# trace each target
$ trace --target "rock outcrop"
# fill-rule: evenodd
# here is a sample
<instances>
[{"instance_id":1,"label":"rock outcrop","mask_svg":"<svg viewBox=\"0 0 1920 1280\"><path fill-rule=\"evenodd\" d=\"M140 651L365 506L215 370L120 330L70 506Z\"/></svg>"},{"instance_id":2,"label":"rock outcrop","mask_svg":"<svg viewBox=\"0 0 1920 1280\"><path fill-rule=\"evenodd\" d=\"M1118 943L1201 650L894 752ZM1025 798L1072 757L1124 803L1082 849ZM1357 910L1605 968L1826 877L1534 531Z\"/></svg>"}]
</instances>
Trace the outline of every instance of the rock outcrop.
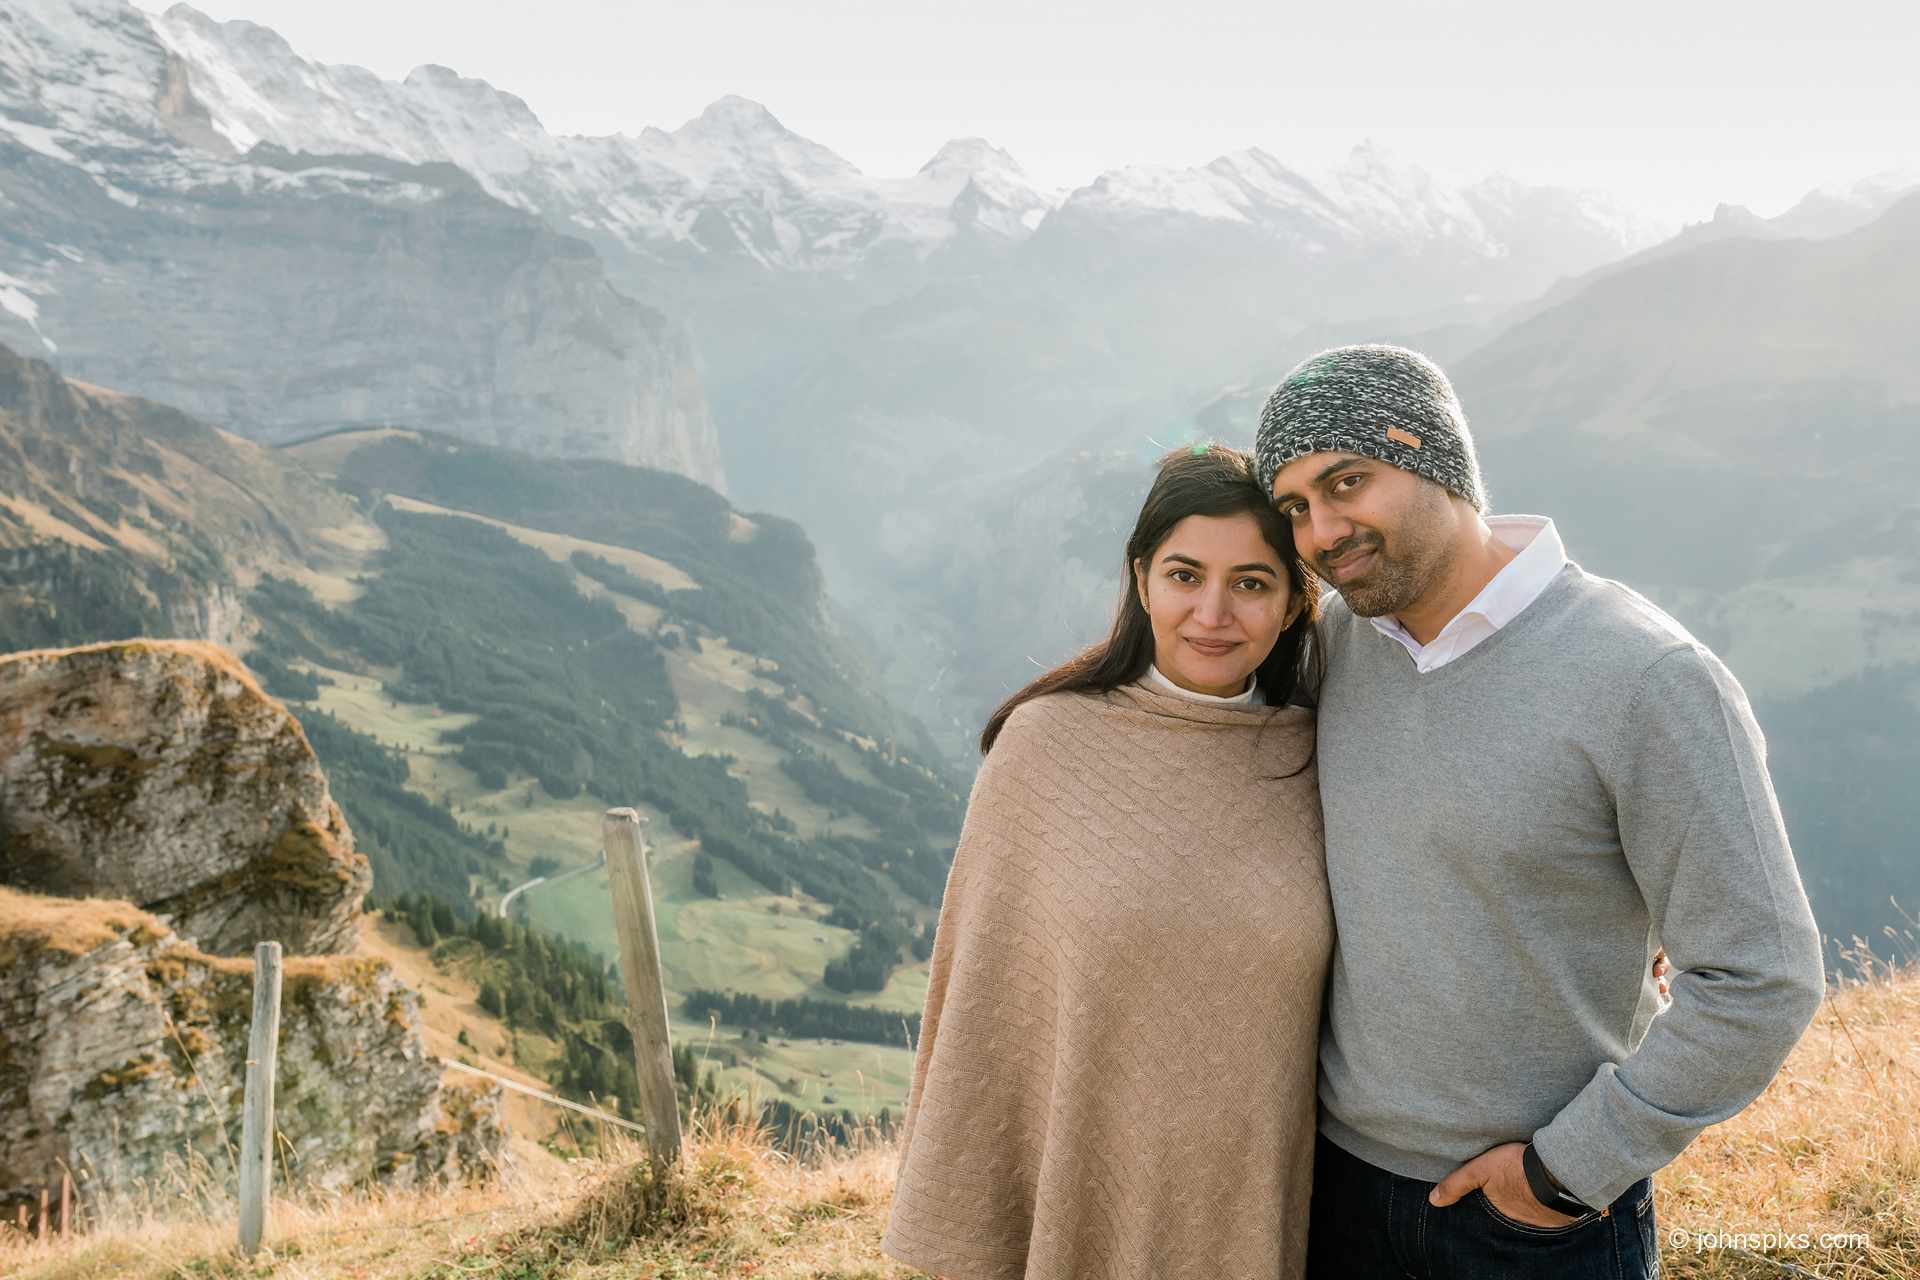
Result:
<instances>
[{"instance_id":1,"label":"rock outcrop","mask_svg":"<svg viewBox=\"0 0 1920 1280\"><path fill-rule=\"evenodd\" d=\"M297 721L228 652L205 642L133 640L0 656L0 882L57 896L126 899L153 913L210 954L249 952L256 940L277 940L292 954L334 953L353 947L355 919L372 877Z\"/></svg>"},{"instance_id":2,"label":"rock outcrop","mask_svg":"<svg viewBox=\"0 0 1920 1280\"><path fill-rule=\"evenodd\" d=\"M9 1122L0 1149L0 1208L37 1193L62 1166L74 1172L82 1202L99 1211L117 1196L232 1183L231 1151L239 1144L251 1004L252 962L205 954L156 918L124 902L43 897L0 888L0 1112ZM440 1063L421 1044L418 997L381 961L355 956L292 957L285 961L276 1089L277 1177L297 1190L333 1190L374 1181L405 1187L482 1177L493 1167L505 1145L498 1088L442 1087Z\"/></svg>"}]
</instances>

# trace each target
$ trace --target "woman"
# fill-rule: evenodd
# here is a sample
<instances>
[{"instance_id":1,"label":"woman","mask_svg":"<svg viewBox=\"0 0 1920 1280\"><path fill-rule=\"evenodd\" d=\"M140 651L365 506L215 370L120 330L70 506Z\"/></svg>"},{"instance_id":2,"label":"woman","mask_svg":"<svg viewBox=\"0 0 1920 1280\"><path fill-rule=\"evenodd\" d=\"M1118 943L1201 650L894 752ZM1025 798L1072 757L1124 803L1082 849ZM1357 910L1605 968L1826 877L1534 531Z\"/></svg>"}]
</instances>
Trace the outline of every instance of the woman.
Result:
<instances>
[{"instance_id":1,"label":"woman","mask_svg":"<svg viewBox=\"0 0 1920 1280\"><path fill-rule=\"evenodd\" d=\"M1291 531L1256 484L1248 455L1216 445L1164 458L1126 549L1125 592L1109 637L1011 696L985 726L980 769L943 902L885 1250L947 1280L1030 1278L1296 1277L1303 1271L1314 1121L1315 1045L1331 937L1309 711L1289 704L1307 663L1317 600L1312 576L1294 555Z\"/></svg>"}]
</instances>

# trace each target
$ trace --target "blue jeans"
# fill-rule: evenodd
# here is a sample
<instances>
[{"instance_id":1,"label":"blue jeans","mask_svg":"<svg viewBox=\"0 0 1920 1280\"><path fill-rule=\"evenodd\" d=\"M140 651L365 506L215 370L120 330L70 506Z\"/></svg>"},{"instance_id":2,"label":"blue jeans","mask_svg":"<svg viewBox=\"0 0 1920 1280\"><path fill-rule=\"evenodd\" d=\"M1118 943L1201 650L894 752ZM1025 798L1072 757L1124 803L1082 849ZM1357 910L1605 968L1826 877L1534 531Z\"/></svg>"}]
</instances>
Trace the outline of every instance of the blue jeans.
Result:
<instances>
[{"instance_id":1,"label":"blue jeans","mask_svg":"<svg viewBox=\"0 0 1920 1280\"><path fill-rule=\"evenodd\" d=\"M1446 1208L1435 1208L1426 1199L1435 1184L1388 1173L1320 1137L1317 1141L1309 1239L1308 1280L1652 1280L1659 1273L1651 1178L1639 1181L1611 1205L1558 1228L1539 1228L1500 1215L1479 1189Z\"/></svg>"}]
</instances>

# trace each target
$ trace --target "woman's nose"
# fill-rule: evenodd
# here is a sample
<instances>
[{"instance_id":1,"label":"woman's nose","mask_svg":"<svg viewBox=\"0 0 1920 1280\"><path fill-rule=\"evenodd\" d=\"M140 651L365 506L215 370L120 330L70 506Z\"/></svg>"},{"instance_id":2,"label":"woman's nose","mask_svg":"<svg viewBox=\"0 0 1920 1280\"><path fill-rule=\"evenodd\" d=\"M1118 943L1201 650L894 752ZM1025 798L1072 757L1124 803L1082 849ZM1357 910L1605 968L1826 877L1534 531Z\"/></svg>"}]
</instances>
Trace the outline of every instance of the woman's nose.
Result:
<instances>
[{"instance_id":1,"label":"woman's nose","mask_svg":"<svg viewBox=\"0 0 1920 1280\"><path fill-rule=\"evenodd\" d=\"M1210 587L1203 592L1195 610L1196 621L1207 627L1225 626L1232 618L1231 600L1225 587Z\"/></svg>"}]
</instances>

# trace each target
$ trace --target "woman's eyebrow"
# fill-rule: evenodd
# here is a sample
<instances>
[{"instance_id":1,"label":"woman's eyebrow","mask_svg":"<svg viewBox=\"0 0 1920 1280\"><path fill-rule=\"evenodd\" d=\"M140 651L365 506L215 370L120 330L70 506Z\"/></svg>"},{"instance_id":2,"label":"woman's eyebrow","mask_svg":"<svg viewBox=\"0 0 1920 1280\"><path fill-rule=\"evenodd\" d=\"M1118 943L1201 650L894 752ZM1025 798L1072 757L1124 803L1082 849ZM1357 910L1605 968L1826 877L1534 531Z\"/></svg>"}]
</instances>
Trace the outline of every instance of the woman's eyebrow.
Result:
<instances>
[{"instance_id":1,"label":"woman's eyebrow","mask_svg":"<svg viewBox=\"0 0 1920 1280\"><path fill-rule=\"evenodd\" d=\"M1252 571L1259 571L1278 577L1277 570L1265 562L1254 562L1233 566L1228 572L1237 573ZM1162 557L1162 562L1173 561L1196 568L1205 568L1201 562L1191 557L1178 553L1169 553Z\"/></svg>"}]
</instances>

